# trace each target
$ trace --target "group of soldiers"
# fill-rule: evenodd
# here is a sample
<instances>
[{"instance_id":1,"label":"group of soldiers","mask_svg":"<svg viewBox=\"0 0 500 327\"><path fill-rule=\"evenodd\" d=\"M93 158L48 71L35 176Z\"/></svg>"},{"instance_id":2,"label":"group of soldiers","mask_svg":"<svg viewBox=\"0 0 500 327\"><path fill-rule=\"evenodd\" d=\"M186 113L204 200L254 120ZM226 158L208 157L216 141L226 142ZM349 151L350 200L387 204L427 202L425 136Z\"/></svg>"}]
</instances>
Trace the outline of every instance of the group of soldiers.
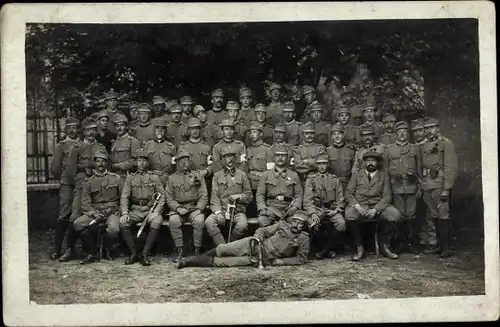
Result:
<instances>
[{"instance_id":1,"label":"group of soldiers","mask_svg":"<svg viewBox=\"0 0 500 327\"><path fill-rule=\"evenodd\" d=\"M281 86L275 83L269 86L270 104L252 104L252 91L245 86L240 89L238 101L224 101L224 91L218 88L211 93L212 108L207 110L187 95L177 101L166 101L162 96L154 96L151 103L132 104L127 113L117 110L118 94L112 90L105 95L106 108L80 121L70 116L65 123L66 138L56 146L50 172L60 180L60 206L52 258L67 261L74 258L77 239L82 239L88 254L81 264L97 261L97 230L105 225L104 245L106 258L112 260L118 250L120 233L130 252L125 264L151 265L150 252L166 219L176 250L175 260L180 268L191 266L240 266L254 264L252 258L259 250L266 264L279 265L302 264L307 263L311 242L321 231L327 234L315 256L319 259L335 256L334 244L346 244L346 230L355 246L353 261L359 261L365 256L361 228L362 221L377 221L380 227L380 249L385 257L396 259L401 251L439 253L444 258L449 256L449 234L450 228L449 199L457 171L457 160L452 142L440 134L439 123L435 118L422 118L411 122L397 121L394 113L385 112L379 123L376 106L369 101L359 108L341 106L328 110L316 98L316 89L310 86L303 86L303 111L297 116L295 101L280 101ZM185 258L182 225L188 222L193 226L194 257ZM132 230L139 224L147 227L147 236L141 254ZM205 228L216 246L204 254L200 253ZM248 227L247 217L258 217L259 227L253 236L245 237ZM355 126L352 117L352 110L361 111L364 122ZM62 243L67 232L67 247L63 254ZM227 241L221 233L229 226ZM417 221L417 206L423 209ZM390 249L396 238L396 251Z\"/></svg>"}]
</instances>

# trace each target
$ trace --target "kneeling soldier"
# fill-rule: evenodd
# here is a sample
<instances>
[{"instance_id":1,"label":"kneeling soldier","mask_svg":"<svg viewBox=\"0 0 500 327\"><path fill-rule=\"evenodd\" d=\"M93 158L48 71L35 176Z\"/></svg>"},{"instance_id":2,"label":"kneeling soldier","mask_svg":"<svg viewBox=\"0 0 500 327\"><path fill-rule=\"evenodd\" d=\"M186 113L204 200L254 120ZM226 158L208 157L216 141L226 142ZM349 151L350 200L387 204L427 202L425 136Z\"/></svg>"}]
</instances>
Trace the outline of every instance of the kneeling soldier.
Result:
<instances>
[{"instance_id":1,"label":"kneeling soldier","mask_svg":"<svg viewBox=\"0 0 500 327\"><path fill-rule=\"evenodd\" d=\"M137 173L132 173L126 178L120 202L121 215L120 220L120 228L122 236L130 251L131 255L125 262L126 265L135 263L140 260L142 265L151 265L151 261L148 257L150 251L157 237L157 235L162 223L162 215L165 198L164 190L162 184L158 175L145 171L148 164L148 153L142 149L133 154L136 160L137 169ZM137 224L145 220L149 223L149 232L143 250L143 256L139 258L136 249L135 242L130 230L131 224ZM156 193L161 194L156 205L153 198Z\"/></svg>"},{"instance_id":2,"label":"kneeling soldier","mask_svg":"<svg viewBox=\"0 0 500 327\"><path fill-rule=\"evenodd\" d=\"M212 181L212 190L210 204L211 209L213 213L209 216L205 222L205 226L209 235L211 236L216 246L225 242L220 230L218 226L225 226L226 220L230 219L229 223L234 225L228 241L240 239L244 234L247 229L247 217L245 213L246 207L252 200L252 195L249 181L246 174L234 166L236 152L231 148L223 148L222 151L225 166L223 170L216 173ZM233 218L230 217L231 213L228 208L228 204L236 204L233 214Z\"/></svg>"},{"instance_id":3,"label":"kneeling soldier","mask_svg":"<svg viewBox=\"0 0 500 327\"><path fill-rule=\"evenodd\" d=\"M86 246L89 254L80 264L86 264L98 261L97 250L97 241L95 237L98 228L99 222L105 222L106 228L105 246L108 250L108 259L112 261L112 257L109 252L114 248L117 242L119 230L119 200L123 185L122 180L119 175L108 171L108 154L104 151L99 151L94 154L94 161L95 167L94 174L84 182L81 206L84 215L76 219L73 225L76 232L80 235Z\"/></svg>"},{"instance_id":4,"label":"kneeling soldier","mask_svg":"<svg viewBox=\"0 0 500 327\"><path fill-rule=\"evenodd\" d=\"M342 215L344 208L344 200L341 182L336 176L327 172L328 164L328 154L319 154L316 158L318 173L307 179L305 184L303 205L305 210L311 218L311 227L320 225L327 228L327 239L324 247L321 252L317 253L316 258L321 259L328 255L331 258L335 257L335 253L329 251L332 249L335 233L338 239L342 239L340 234L346 230L346 224Z\"/></svg>"},{"instance_id":5,"label":"kneeling soldier","mask_svg":"<svg viewBox=\"0 0 500 327\"><path fill-rule=\"evenodd\" d=\"M400 214L398 210L390 205L392 197L389 179L387 173L379 169L381 157L380 153L372 151L363 154L364 168L352 176L348 184L345 192L345 196L349 206L346 208L345 217L350 235L352 235L355 245L357 249L357 253L352 257L353 261L359 261L364 255L364 251L359 226L360 220L377 218L381 220L382 230L381 236L382 254L387 257L394 259L399 258L396 254L390 251L389 244L395 224L400 218Z\"/></svg>"},{"instance_id":6,"label":"kneeling soldier","mask_svg":"<svg viewBox=\"0 0 500 327\"><path fill-rule=\"evenodd\" d=\"M253 237L248 237L226 244L219 245L200 256L183 259L178 263L178 268L191 267L223 267L246 266L254 265L252 258L258 256L259 252L258 247L252 246L252 239L258 238L261 244L262 261L266 264L277 265L301 265L307 263L310 246L310 241L308 233L303 230L306 224L307 217L305 213L301 211L296 211L291 218L281 221L271 226L258 228Z\"/></svg>"},{"instance_id":7,"label":"kneeling soldier","mask_svg":"<svg viewBox=\"0 0 500 327\"><path fill-rule=\"evenodd\" d=\"M183 236L181 228L183 222L188 221L193 225L193 241L195 249L195 254L198 254L202 244L204 223L205 217L203 213L207 205L208 197L205 180L198 171L191 170L191 155L187 152L183 151L179 151L177 158L177 172L169 176L166 185L167 204L171 211L169 226L172 238L177 249L177 257L175 261L181 260L183 253Z\"/></svg>"}]
</instances>

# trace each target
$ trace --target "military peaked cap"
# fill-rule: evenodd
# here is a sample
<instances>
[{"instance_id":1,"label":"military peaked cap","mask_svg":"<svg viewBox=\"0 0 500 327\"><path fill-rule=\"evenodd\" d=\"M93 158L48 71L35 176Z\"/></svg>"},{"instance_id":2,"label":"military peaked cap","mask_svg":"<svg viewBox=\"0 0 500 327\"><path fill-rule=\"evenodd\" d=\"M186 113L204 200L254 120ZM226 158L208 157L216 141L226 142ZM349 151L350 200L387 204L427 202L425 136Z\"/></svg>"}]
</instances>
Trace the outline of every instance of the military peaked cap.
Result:
<instances>
[{"instance_id":1,"label":"military peaked cap","mask_svg":"<svg viewBox=\"0 0 500 327\"><path fill-rule=\"evenodd\" d=\"M120 113L118 113L113 116L113 123L117 124L118 123L124 122L126 123L128 122L128 118L124 115Z\"/></svg>"},{"instance_id":2,"label":"military peaked cap","mask_svg":"<svg viewBox=\"0 0 500 327\"><path fill-rule=\"evenodd\" d=\"M234 127L235 125L233 121L229 119L225 119L221 121L220 126L220 127L224 127L227 126L235 128Z\"/></svg>"},{"instance_id":3,"label":"military peaked cap","mask_svg":"<svg viewBox=\"0 0 500 327\"><path fill-rule=\"evenodd\" d=\"M194 101L191 96L184 96L180 98L180 103L181 105L188 104L194 104Z\"/></svg>"},{"instance_id":4,"label":"military peaked cap","mask_svg":"<svg viewBox=\"0 0 500 327\"><path fill-rule=\"evenodd\" d=\"M260 103L258 103L255 107L254 112L266 112L267 110L266 111L266 106L264 104Z\"/></svg>"},{"instance_id":5,"label":"military peaked cap","mask_svg":"<svg viewBox=\"0 0 500 327\"><path fill-rule=\"evenodd\" d=\"M211 96L214 97L218 96L219 97L224 97L224 93L222 89L218 88L219 89L216 89L211 92Z\"/></svg>"},{"instance_id":6,"label":"military peaked cap","mask_svg":"<svg viewBox=\"0 0 500 327\"><path fill-rule=\"evenodd\" d=\"M295 105L292 101L288 101L284 103L283 104L283 111L295 111Z\"/></svg>"},{"instance_id":7,"label":"military peaked cap","mask_svg":"<svg viewBox=\"0 0 500 327\"><path fill-rule=\"evenodd\" d=\"M239 102L233 101L228 101L226 105L226 110L239 110L240 108L240 107L238 103Z\"/></svg>"},{"instance_id":8,"label":"military peaked cap","mask_svg":"<svg viewBox=\"0 0 500 327\"><path fill-rule=\"evenodd\" d=\"M193 109L193 115L196 116L201 112L205 112L205 111L204 107L200 105L196 105Z\"/></svg>"},{"instance_id":9,"label":"military peaked cap","mask_svg":"<svg viewBox=\"0 0 500 327\"><path fill-rule=\"evenodd\" d=\"M109 160L109 158L108 154L106 150L97 150L93 155L93 159L100 158L107 160Z\"/></svg>"},{"instance_id":10,"label":"military peaked cap","mask_svg":"<svg viewBox=\"0 0 500 327\"><path fill-rule=\"evenodd\" d=\"M97 123L96 120L90 117L87 117L83 120L82 125L82 126L84 129L89 128L95 128L97 127Z\"/></svg>"},{"instance_id":11,"label":"military peaked cap","mask_svg":"<svg viewBox=\"0 0 500 327\"><path fill-rule=\"evenodd\" d=\"M79 124L79 120L77 118L73 117L68 117L66 120L65 124L66 128L68 126L78 126Z\"/></svg>"},{"instance_id":12,"label":"military peaked cap","mask_svg":"<svg viewBox=\"0 0 500 327\"><path fill-rule=\"evenodd\" d=\"M188 119L187 123L187 127L192 128L197 127L201 127L201 122L198 118L192 117Z\"/></svg>"},{"instance_id":13,"label":"military peaked cap","mask_svg":"<svg viewBox=\"0 0 500 327\"><path fill-rule=\"evenodd\" d=\"M269 87L269 92L272 92L274 90L279 90L281 89L281 85L280 85L276 83L272 83Z\"/></svg>"},{"instance_id":14,"label":"military peaked cap","mask_svg":"<svg viewBox=\"0 0 500 327\"><path fill-rule=\"evenodd\" d=\"M308 121L309 122L304 123L302 128L302 132L315 132L315 130L312 122Z\"/></svg>"},{"instance_id":15,"label":"military peaked cap","mask_svg":"<svg viewBox=\"0 0 500 327\"><path fill-rule=\"evenodd\" d=\"M437 119L432 117L430 117L425 121L424 126L425 127L430 127L439 125L439 123Z\"/></svg>"},{"instance_id":16,"label":"military peaked cap","mask_svg":"<svg viewBox=\"0 0 500 327\"><path fill-rule=\"evenodd\" d=\"M404 121L400 121L395 124L395 130L403 129L407 129L409 128L408 124Z\"/></svg>"},{"instance_id":17,"label":"military peaked cap","mask_svg":"<svg viewBox=\"0 0 500 327\"><path fill-rule=\"evenodd\" d=\"M159 95L155 96L154 96L152 100L153 104L153 105L158 104L165 104L165 98L161 96L157 96Z\"/></svg>"},{"instance_id":18,"label":"military peaked cap","mask_svg":"<svg viewBox=\"0 0 500 327\"><path fill-rule=\"evenodd\" d=\"M250 88L246 87L242 87L239 92L239 96L241 97L248 96L252 96L252 92Z\"/></svg>"},{"instance_id":19,"label":"military peaked cap","mask_svg":"<svg viewBox=\"0 0 500 327\"><path fill-rule=\"evenodd\" d=\"M105 100L116 99L118 99L118 94L113 90L115 89L111 89L108 93L105 94Z\"/></svg>"},{"instance_id":20,"label":"military peaked cap","mask_svg":"<svg viewBox=\"0 0 500 327\"><path fill-rule=\"evenodd\" d=\"M368 158L373 158L379 160L382 158L381 154L375 151L367 151L367 152L363 154L362 159L365 160Z\"/></svg>"},{"instance_id":21,"label":"military peaked cap","mask_svg":"<svg viewBox=\"0 0 500 327\"><path fill-rule=\"evenodd\" d=\"M170 113L182 113L183 111L183 109L181 105L177 103L175 104L173 104L170 109Z\"/></svg>"},{"instance_id":22,"label":"military peaked cap","mask_svg":"<svg viewBox=\"0 0 500 327\"><path fill-rule=\"evenodd\" d=\"M144 158L148 159L149 157L148 152L143 149L138 149L133 155L133 157L137 159L138 158Z\"/></svg>"}]
</instances>

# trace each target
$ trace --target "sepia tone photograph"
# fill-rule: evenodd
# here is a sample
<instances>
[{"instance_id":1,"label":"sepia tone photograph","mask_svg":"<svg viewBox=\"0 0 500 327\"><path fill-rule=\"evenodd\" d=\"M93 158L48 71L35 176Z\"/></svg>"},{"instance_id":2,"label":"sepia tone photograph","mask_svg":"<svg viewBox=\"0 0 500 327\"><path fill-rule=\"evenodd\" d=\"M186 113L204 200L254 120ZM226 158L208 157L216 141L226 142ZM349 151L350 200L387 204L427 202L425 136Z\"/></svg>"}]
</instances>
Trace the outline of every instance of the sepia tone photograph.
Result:
<instances>
[{"instance_id":1,"label":"sepia tone photograph","mask_svg":"<svg viewBox=\"0 0 500 327\"><path fill-rule=\"evenodd\" d=\"M480 72L479 19L450 17L411 19L369 19L146 23L25 22L24 26L25 130L25 197L29 301L32 305L201 303L308 302L342 300L415 299L488 295L486 285L484 168L485 156L497 152L494 142L489 153L484 153Z\"/></svg>"}]
</instances>

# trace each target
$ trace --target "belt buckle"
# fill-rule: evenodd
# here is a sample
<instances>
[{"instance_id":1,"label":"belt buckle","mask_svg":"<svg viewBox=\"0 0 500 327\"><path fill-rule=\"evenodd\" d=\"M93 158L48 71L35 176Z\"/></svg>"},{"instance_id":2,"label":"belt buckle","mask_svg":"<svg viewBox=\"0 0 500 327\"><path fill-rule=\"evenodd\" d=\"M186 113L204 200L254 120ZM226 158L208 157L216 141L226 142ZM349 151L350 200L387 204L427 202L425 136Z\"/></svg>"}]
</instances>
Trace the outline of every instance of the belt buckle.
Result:
<instances>
[{"instance_id":1,"label":"belt buckle","mask_svg":"<svg viewBox=\"0 0 500 327\"><path fill-rule=\"evenodd\" d=\"M280 195L278 196L276 196L276 200L280 201L284 201L284 196Z\"/></svg>"}]
</instances>

